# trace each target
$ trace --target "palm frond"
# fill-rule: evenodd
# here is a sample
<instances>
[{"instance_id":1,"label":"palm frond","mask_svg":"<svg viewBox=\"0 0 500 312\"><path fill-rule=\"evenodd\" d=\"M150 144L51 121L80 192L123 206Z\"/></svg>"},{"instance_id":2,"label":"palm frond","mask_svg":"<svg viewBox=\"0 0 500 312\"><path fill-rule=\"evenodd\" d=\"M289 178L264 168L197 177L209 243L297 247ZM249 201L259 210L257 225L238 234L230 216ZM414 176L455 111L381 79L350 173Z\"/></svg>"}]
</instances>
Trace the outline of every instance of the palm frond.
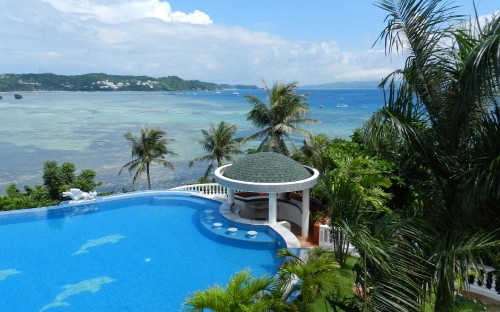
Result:
<instances>
[{"instance_id":1,"label":"palm frond","mask_svg":"<svg viewBox=\"0 0 500 312\"><path fill-rule=\"evenodd\" d=\"M307 99L308 94L296 94L297 90L297 82L283 83L275 82L271 90L263 80L264 91L265 89L268 104L263 103L261 100L254 96L247 96L246 99L253 107L247 114L247 119L254 125L261 130L245 139L246 141L254 139L259 137L264 139L257 150L260 151L272 151L281 153L288 155L289 151L283 138L293 133L309 133L308 131L298 128L301 124L317 122L315 119L302 117L306 114L310 112L309 105L303 100Z\"/></svg>"},{"instance_id":2,"label":"palm frond","mask_svg":"<svg viewBox=\"0 0 500 312\"><path fill-rule=\"evenodd\" d=\"M415 202L406 213L420 216L424 219L428 230L421 233L430 243L419 242L414 234L406 233L402 236L412 238L419 246L414 252L422 256L418 262L433 274L429 277L413 268L412 259L405 257L395 260L390 251L386 253L393 269L411 267L414 272L410 275L422 283L421 287L430 289L427 285L432 285L436 300L436 310L451 309L454 298L453 275L457 273L457 262L473 256L479 251L496 246L497 240L485 236L471 220L472 213L481 214L488 211L485 207L497 205L500 186L499 170L498 117L491 114L490 109L497 109L500 75L500 22L497 14L483 25L474 26L465 22L462 17L455 13L456 7L446 1L434 0L380 0L377 5L387 12L386 26L377 40L385 44L386 54L401 52L407 55L404 67L388 75L380 84L384 89L385 106L364 125L363 137L371 149L379 152L397 163L401 172L414 189ZM380 303L381 310L398 310L391 305L395 298L404 305L401 309L406 310L413 299L407 300L389 292L377 298L379 292L373 292L371 303ZM420 298L420 294L414 292L418 283L412 286L408 281L396 279L390 282L399 287L407 285L404 292ZM378 271L383 278L387 278L375 265L375 270L369 267L370 279L374 280ZM364 229L361 225L360 236L374 233ZM381 294L391 290L391 286L383 285ZM404 245L400 242L392 250L400 251ZM350 224L355 235L356 224ZM371 256L376 256L378 249L374 249Z\"/></svg>"},{"instance_id":3,"label":"palm frond","mask_svg":"<svg viewBox=\"0 0 500 312\"><path fill-rule=\"evenodd\" d=\"M212 122L208 131L204 129L201 130L203 138L196 140L198 143L208 154L204 156L195 158L194 160L190 161L189 166L191 167L194 162L206 161L210 162L204 174L204 178L207 178L213 168L215 161L219 167L223 165L224 160L234 160L233 155L243 154L240 148L243 139L235 137L237 130L236 125L221 121L217 126Z\"/></svg>"}]
</instances>

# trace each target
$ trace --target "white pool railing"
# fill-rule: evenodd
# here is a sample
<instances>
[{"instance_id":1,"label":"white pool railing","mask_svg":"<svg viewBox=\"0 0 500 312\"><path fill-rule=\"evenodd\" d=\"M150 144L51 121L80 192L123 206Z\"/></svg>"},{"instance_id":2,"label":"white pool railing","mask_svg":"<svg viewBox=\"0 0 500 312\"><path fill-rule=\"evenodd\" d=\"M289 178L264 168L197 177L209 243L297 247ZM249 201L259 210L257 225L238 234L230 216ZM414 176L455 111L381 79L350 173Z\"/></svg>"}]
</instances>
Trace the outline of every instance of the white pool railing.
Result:
<instances>
[{"instance_id":1,"label":"white pool railing","mask_svg":"<svg viewBox=\"0 0 500 312\"><path fill-rule=\"evenodd\" d=\"M208 183L206 184L199 184L185 185L173 188L170 190L179 190L194 191L199 192L206 195L223 196L227 196L227 188L217 183Z\"/></svg>"}]
</instances>

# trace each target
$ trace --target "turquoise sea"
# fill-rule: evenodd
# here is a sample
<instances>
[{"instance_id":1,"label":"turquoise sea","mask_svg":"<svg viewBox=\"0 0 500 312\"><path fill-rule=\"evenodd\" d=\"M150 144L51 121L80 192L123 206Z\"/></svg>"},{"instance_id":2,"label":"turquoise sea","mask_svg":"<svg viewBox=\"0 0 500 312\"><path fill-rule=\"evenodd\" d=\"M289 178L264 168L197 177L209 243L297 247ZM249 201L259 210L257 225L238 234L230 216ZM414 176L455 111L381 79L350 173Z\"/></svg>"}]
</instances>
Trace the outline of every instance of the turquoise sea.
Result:
<instances>
[{"instance_id":1,"label":"turquoise sea","mask_svg":"<svg viewBox=\"0 0 500 312\"><path fill-rule=\"evenodd\" d=\"M123 138L126 131L138 133L143 124L167 131L168 136L176 140L169 147L180 156L168 158L175 166L175 171L153 166L152 179L153 189L163 189L196 182L207 166L200 163L188 169L188 161L204 154L195 139L201 137L200 129L208 129L210 122L218 123L223 120L237 125L240 136L245 137L257 131L246 119L245 115L252 106L243 97L248 93L265 98L264 90L225 90L220 92L186 92L178 93L156 92L33 92L21 93L24 97L16 101L12 93L3 93L0 102L0 194L4 194L6 186L15 182L20 189L25 185L42 184L43 161L54 160L61 164L65 162L73 162L78 170L92 167L97 173L97 181L104 182L97 192L139 189L146 189L145 179L138 185L131 185L132 178L126 171L118 175L120 167L131 159L129 143ZM338 137L348 139L353 129L360 127L383 103L383 93L378 89L351 89L347 90L299 89L299 93L309 93L310 117L320 120L320 124L305 125L315 134L325 133L332 138ZM299 144L304 139L297 136L296 140ZM253 147L250 142L244 149ZM343 103L348 107L336 107Z\"/></svg>"}]
</instances>

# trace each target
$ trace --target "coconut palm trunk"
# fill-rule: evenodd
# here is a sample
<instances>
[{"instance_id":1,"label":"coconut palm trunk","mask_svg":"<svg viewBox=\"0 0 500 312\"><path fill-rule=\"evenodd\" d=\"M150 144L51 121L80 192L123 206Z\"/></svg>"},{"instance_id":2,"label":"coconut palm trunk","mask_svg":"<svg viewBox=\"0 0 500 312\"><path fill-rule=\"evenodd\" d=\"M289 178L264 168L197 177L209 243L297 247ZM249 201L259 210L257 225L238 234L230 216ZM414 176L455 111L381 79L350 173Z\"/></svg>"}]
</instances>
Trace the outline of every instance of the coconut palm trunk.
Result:
<instances>
[{"instance_id":1,"label":"coconut palm trunk","mask_svg":"<svg viewBox=\"0 0 500 312\"><path fill-rule=\"evenodd\" d=\"M146 165L146 172L148 185L148 189L151 190L151 182L150 169L150 165L148 162Z\"/></svg>"}]
</instances>

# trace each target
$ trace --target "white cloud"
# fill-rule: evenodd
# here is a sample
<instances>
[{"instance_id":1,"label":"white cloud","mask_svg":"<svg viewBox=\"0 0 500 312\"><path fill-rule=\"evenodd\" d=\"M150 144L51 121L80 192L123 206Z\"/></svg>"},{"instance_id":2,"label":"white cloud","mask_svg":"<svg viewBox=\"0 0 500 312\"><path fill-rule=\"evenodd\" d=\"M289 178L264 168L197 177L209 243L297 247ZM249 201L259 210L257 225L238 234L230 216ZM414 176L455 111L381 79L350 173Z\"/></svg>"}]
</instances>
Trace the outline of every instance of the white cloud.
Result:
<instances>
[{"instance_id":1,"label":"white cloud","mask_svg":"<svg viewBox=\"0 0 500 312\"><path fill-rule=\"evenodd\" d=\"M104 23L109 23L113 24L126 23L147 18L156 18L166 22L175 22L193 24L201 24L206 25L212 23L210 17L206 14L197 10L191 13L186 13L177 11L173 12L169 3L156 0L111 0L107 1L91 0L84 1L78 0L43 0L52 6L57 10L63 13L78 15L80 19L85 20L93 18Z\"/></svg>"},{"instance_id":2,"label":"white cloud","mask_svg":"<svg viewBox=\"0 0 500 312\"><path fill-rule=\"evenodd\" d=\"M469 21L466 23L472 23L473 29L477 30L478 28L477 22L478 23L481 28L490 23L494 20L495 16L497 19L499 15L500 17L500 10L498 10L490 14L478 16L477 19L474 17Z\"/></svg>"},{"instance_id":3,"label":"white cloud","mask_svg":"<svg viewBox=\"0 0 500 312\"><path fill-rule=\"evenodd\" d=\"M250 31L242 28L223 26L211 21L207 14L197 11L190 13L173 11L168 3L157 0L43 0L25 0L4 5L0 4L0 36L3 45L0 66L4 72L26 73L31 72L51 72L59 74L77 74L93 72L157 76L176 75L184 79L193 79L221 83L243 83L260 85L261 78L269 82L298 80L300 84L309 84L345 80L377 80L390 72L393 67L382 51L370 50L359 52L346 51L336 42L294 42L264 32Z\"/></svg>"}]
</instances>

